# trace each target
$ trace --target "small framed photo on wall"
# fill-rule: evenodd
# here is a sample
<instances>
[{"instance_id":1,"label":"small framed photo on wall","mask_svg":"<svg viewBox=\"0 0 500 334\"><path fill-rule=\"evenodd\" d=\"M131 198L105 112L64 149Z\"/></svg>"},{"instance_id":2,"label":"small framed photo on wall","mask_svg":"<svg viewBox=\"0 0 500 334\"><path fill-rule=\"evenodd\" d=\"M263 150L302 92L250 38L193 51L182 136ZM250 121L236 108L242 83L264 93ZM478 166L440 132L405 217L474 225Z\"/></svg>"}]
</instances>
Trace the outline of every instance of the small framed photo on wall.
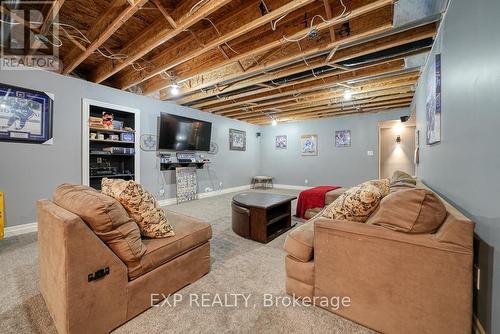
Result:
<instances>
[{"instance_id":1,"label":"small framed photo on wall","mask_svg":"<svg viewBox=\"0 0 500 334\"><path fill-rule=\"evenodd\" d=\"M242 151L246 151L246 132L244 131L233 129L229 129L229 142L230 150Z\"/></svg>"},{"instance_id":2,"label":"small framed photo on wall","mask_svg":"<svg viewBox=\"0 0 500 334\"><path fill-rule=\"evenodd\" d=\"M335 131L335 147L341 148L342 147L350 147L351 145L351 131L349 130L341 130L339 131Z\"/></svg>"},{"instance_id":3,"label":"small framed photo on wall","mask_svg":"<svg viewBox=\"0 0 500 334\"><path fill-rule=\"evenodd\" d=\"M275 149L287 149L287 136L285 135L279 135L275 137Z\"/></svg>"},{"instance_id":4,"label":"small framed photo on wall","mask_svg":"<svg viewBox=\"0 0 500 334\"><path fill-rule=\"evenodd\" d=\"M318 136L316 135L302 135L301 138L301 155L304 156L314 156L318 155Z\"/></svg>"}]
</instances>

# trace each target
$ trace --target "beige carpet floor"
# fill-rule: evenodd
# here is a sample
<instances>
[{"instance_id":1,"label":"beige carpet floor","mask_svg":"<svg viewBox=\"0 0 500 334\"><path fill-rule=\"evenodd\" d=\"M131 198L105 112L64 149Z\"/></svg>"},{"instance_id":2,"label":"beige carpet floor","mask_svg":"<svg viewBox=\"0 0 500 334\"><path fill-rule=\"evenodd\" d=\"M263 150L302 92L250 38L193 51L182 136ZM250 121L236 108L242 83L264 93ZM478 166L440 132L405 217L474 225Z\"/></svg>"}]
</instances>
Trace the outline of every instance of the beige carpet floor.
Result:
<instances>
[{"instance_id":1,"label":"beige carpet floor","mask_svg":"<svg viewBox=\"0 0 500 334\"><path fill-rule=\"evenodd\" d=\"M311 306L286 306L267 307L263 305L264 294L271 294L277 297L286 297L284 282L285 278L284 265L285 253L282 248L285 238L285 234L265 245L239 237L231 230L231 216L230 201L234 194L228 194L167 207L170 210L190 215L204 220L212 224L213 234L211 254L212 260L211 272L198 281L179 291L184 300L176 306L165 306L150 309L115 330L114 333L372 333L370 330L319 308ZM37 244L36 233L0 240L0 333L56 333L55 328L37 286ZM239 307L203 307L189 304L189 295L208 293L212 301L216 293L223 297L226 294L252 294L246 308L241 297ZM272 189L267 191L296 195L296 191Z\"/></svg>"}]
</instances>

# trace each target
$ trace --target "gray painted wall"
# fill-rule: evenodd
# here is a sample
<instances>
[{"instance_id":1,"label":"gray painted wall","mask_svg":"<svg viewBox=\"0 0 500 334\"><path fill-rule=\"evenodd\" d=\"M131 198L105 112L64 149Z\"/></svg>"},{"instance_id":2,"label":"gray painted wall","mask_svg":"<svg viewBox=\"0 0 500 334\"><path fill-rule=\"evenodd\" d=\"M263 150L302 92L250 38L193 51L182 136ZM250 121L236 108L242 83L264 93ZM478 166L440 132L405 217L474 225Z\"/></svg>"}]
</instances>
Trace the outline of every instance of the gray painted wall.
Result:
<instances>
[{"instance_id":1,"label":"gray painted wall","mask_svg":"<svg viewBox=\"0 0 500 334\"><path fill-rule=\"evenodd\" d=\"M420 131L421 153L417 173L422 180L460 208L477 223L476 232L484 240L495 248L494 255L495 261L493 291L493 321L491 333L500 333L500 213L499 196L500 174L499 133L500 115L500 0L471 1L467 0L452 0L433 53L440 52L442 56L442 121L441 143L431 146L425 145L425 95L428 67L422 77L414 101L417 111L417 126Z\"/></svg>"},{"instance_id":2,"label":"gray painted wall","mask_svg":"<svg viewBox=\"0 0 500 334\"><path fill-rule=\"evenodd\" d=\"M403 115L408 115L409 111L405 108L391 111L360 115L356 115L280 124L276 126L262 126L261 153L261 173L275 177L275 183L281 184L303 186L334 185L351 186L370 179L378 178L378 122L397 119ZM318 134L318 156L301 156L300 149L300 136L307 134ZM351 136L352 140L350 148L335 148L334 137L335 130L351 129ZM276 150L274 145L275 135L288 135L288 150ZM374 151L374 156L368 156L366 151ZM309 183L304 183L307 178Z\"/></svg>"},{"instance_id":3,"label":"gray painted wall","mask_svg":"<svg viewBox=\"0 0 500 334\"><path fill-rule=\"evenodd\" d=\"M59 184L66 182L81 183L81 112L82 98L86 98L141 109L141 133L156 133L157 121L160 111L183 115L213 122L212 140L219 144L219 154L212 156L207 155L212 161L209 170L198 170L199 191L203 192L206 187L220 189L220 182L226 188L250 184L250 177L258 173L259 143L255 133L259 131L259 127L180 106L90 83L85 81L47 72L31 70L27 71L0 71L0 82L27 88L49 92L55 94L54 115L54 145L42 145L0 142L0 191L4 191L6 212L6 227L35 222L35 201L42 198L48 198ZM174 172L160 172L158 159L155 152L141 152L141 183L159 199L175 197L175 181ZM228 135L229 127L247 131L247 152L229 151ZM160 188L165 188L165 195L160 198L159 193Z\"/></svg>"},{"instance_id":4,"label":"gray painted wall","mask_svg":"<svg viewBox=\"0 0 500 334\"><path fill-rule=\"evenodd\" d=\"M415 175L414 153L415 151L415 126L410 126L408 127L402 127L400 132L401 142L397 144L396 139L397 135L395 130L392 128L384 128L380 129L380 178L390 178L396 170L403 171L411 175Z\"/></svg>"}]
</instances>

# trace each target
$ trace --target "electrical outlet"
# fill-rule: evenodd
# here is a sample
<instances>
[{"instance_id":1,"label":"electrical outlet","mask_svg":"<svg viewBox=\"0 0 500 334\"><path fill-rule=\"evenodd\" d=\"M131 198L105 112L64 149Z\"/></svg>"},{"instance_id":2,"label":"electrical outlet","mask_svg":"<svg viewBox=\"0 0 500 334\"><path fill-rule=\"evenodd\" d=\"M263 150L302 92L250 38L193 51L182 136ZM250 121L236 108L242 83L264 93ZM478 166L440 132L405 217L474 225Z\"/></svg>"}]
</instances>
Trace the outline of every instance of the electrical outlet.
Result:
<instances>
[{"instance_id":1,"label":"electrical outlet","mask_svg":"<svg viewBox=\"0 0 500 334\"><path fill-rule=\"evenodd\" d=\"M308 184L308 179L305 179L304 182L306 184Z\"/></svg>"},{"instance_id":2,"label":"electrical outlet","mask_svg":"<svg viewBox=\"0 0 500 334\"><path fill-rule=\"evenodd\" d=\"M159 195L162 196L166 195L165 194L165 190L164 189L160 189L159 191Z\"/></svg>"},{"instance_id":3,"label":"electrical outlet","mask_svg":"<svg viewBox=\"0 0 500 334\"><path fill-rule=\"evenodd\" d=\"M374 156L374 151L370 151L372 150L368 151L367 150L367 155L370 156Z\"/></svg>"},{"instance_id":4,"label":"electrical outlet","mask_svg":"<svg viewBox=\"0 0 500 334\"><path fill-rule=\"evenodd\" d=\"M223 187L223 182L220 182L219 184L219 188L222 189Z\"/></svg>"}]
</instances>

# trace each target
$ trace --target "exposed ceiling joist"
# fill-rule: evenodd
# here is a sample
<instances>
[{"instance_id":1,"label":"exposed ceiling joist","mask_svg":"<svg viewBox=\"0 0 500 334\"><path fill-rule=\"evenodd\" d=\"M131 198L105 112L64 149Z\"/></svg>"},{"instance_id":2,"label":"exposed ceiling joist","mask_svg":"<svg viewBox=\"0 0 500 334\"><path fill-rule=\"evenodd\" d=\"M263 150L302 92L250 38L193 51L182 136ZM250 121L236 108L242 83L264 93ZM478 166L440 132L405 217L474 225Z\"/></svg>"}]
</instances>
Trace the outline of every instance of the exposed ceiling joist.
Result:
<instances>
[{"instance_id":1,"label":"exposed ceiling joist","mask_svg":"<svg viewBox=\"0 0 500 334\"><path fill-rule=\"evenodd\" d=\"M74 49L65 57L63 74L69 74L88 57L106 42L110 36L114 34L117 30L143 6L149 0L137 0L132 5L126 0L113 0L105 12L87 33L87 37L91 42L84 52L80 52L78 49Z\"/></svg>"},{"instance_id":2,"label":"exposed ceiling joist","mask_svg":"<svg viewBox=\"0 0 500 334\"><path fill-rule=\"evenodd\" d=\"M116 85L122 89L126 89L130 87L138 84L176 66L196 57L214 48L216 48L261 26L269 23L316 0L293 0L285 5L259 18L209 42L201 48L195 50L181 57L173 59L166 58L163 54L159 54L154 58L150 60L153 68L144 73L135 72L130 70L124 72L116 81ZM150 92L144 92L147 94Z\"/></svg>"},{"instance_id":3,"label":"exposed ceiling joist","mask_svg":"<svg viewBox=\"0 0 500 334\"><path fill-rule=\"evenodd\" d=\"M193 84L187 89L181 89L180 96L199 90L224 81L234 80L242 76L250 76L256 73L262 73L274 67L279 66L303 57L309 57L312 55L329 50L336 46L355 41L383 31L388 31L392 26L392 15L382 22L373 21L370 26L374 29L367 29L365 28L363 32L344 39L332 42L326 45L297 52L295 55L262 65L255 66L244 72L232 72L222 77L218 77L213 81L201 79L192 79ZM328 28L363 16L392 4L393 0L379 0L352 10L346 15L327 22L321 22L316 27L317 31L323 31ZM259 55L273 49L292 44L284 40L282 34L274 40L266 44L258 46L252 50L233 57L231 61L239 60L243 60L248 58L253 59ZM166 87L171 83L163 79L157 77L143 85L143 91L147 95ZM297 32L287 37L288 40L295 40L301 38L310 31L309 27ZM232 62L219 64L219 68ZM185 78L178 78L179 82ZM210 71L215 70L212 67ZM203 75L201 72L198 76Z\"/></svg>"},{"instance_id":4,"label":"exposed ceiling joist","mask_svg":"<svg viewBox=\"0 0 500 334\"><path fill-rule=\"evenodd\" d=\"M90 75L90 80L94 82L99 83L122 70L146 54L150 52L160 45L173 38L192 26L204 18L231 2L231 0L211 0L193 12L189 12L178 21L175 29L166 28L163 22L156 23L126 44L119 52L121 54L127 54L126 60L118 61L107 60L96 68ZM180 15L173 15L175 17Z\"/></svg>"}]
</instances>

